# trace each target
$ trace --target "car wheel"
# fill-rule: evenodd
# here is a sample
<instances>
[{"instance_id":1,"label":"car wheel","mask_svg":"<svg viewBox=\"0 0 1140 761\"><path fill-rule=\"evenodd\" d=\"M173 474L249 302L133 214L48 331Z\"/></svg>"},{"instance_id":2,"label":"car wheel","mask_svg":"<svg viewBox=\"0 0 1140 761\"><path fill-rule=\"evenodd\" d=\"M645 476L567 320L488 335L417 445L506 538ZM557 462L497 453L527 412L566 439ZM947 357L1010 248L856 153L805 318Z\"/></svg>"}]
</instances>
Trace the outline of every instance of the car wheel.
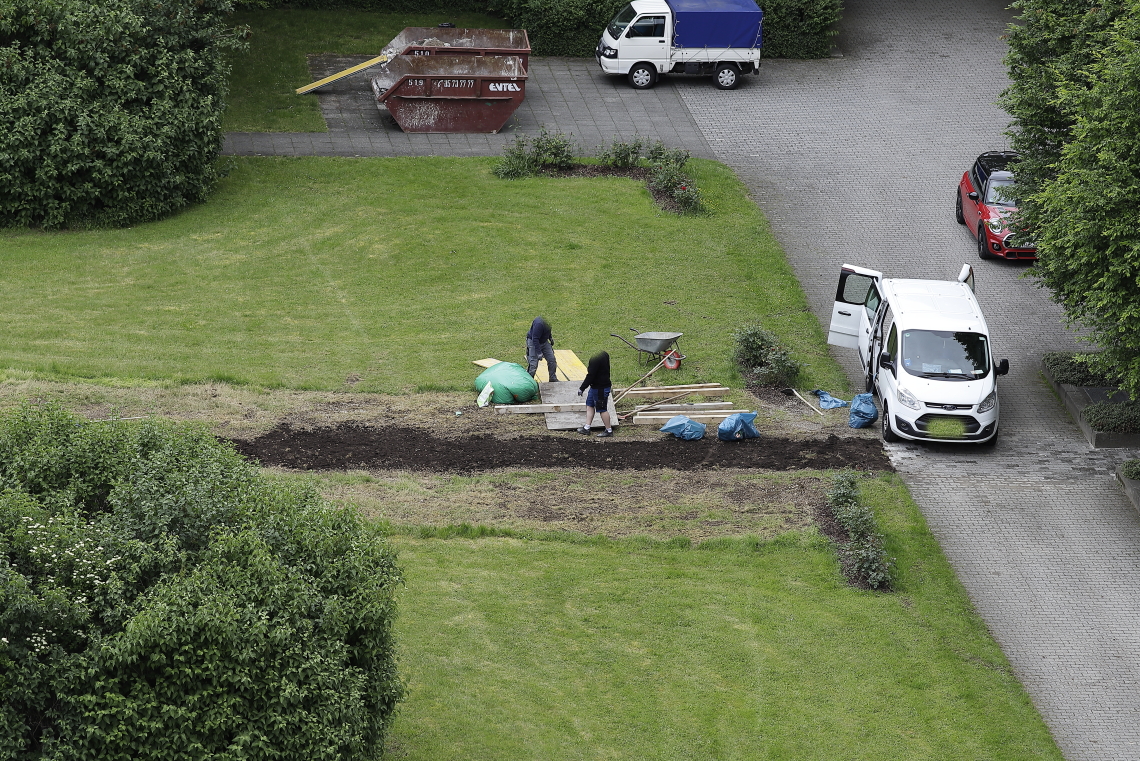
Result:
<instances>
[{"instance_id":1,"label":"car wheel","mask_svg":"<svg viewBox=\"0 0 1140 761\"><path fill-rule=\"evenodd\" d=\"M963 213L961 192L959 188L956 193L955 217L957 222L964 225L965 221Z\"/></svg>"},{"instance_id":2,"label":"car wheel","mask_svg":"<svg viewBox=\"0 0 1140 761\"><path fill-rule=\"evenodd\" d=\"M983 220L979 224L977 234L978 257L984 260L989 260L994 258L993 254L990 252L985 231L985 224Z\"/></svg>"},{"instance_id":3,"label":"car wheel","mask_svg":"<svg viewBox=\"0 0 1140 761\"><path fill-rule=\"evenodd\" d=\"M740 73L738 68L732 64L722 64L716 68L714 76L714 84L718 89L727 90L736 89L740 83Z\"/></svg>"},{"instance_id":4,"label":"car wheel","mask_svg":"<svg viewBox=\"0 0 1140 761\"><path fill-rule=\"evenodd\" d=\"M628 75L628 79L631 86L635 89L650 89L655 85L657 77L656 69L652 66L644 63L640 63L631 68Z\"/></svg>"},{"instance_id":5,"label":"car wheel","mask_svg":"<svg viewBox=\"0 0 1140 761\"><path fill-rule=\"evenodd\" d=\"M882 437L884 442L892 443L900 441L901 437L896 434L890 424L889 409L887 403L884 398L883 402L882 419Z\"/></svg>"}]
</instances>

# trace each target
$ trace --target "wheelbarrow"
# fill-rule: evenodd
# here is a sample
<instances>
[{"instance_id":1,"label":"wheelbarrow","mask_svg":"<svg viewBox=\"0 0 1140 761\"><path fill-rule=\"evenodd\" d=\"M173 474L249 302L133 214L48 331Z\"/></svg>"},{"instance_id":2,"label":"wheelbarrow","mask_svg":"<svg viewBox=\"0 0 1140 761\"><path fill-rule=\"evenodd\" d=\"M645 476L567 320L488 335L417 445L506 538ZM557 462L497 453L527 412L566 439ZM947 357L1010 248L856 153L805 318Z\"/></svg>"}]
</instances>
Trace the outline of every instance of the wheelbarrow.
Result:
<instances>
[{"instance_id":1,"label":"wheelbarrow","mask_svg":"<svg viewBox=\"0 0 1140 761\"><path fill-rule=\"evenodd\" d=\"M678 350L677 341L683 334L679 332L641 332L636 329L630 328L635 334L633 344L620 334L611 334L638 352L642 364L647 364L651 359L656 362L664 361L664 366L669 369L678 369L685 356Z\"/></svg>"}]
</instances>

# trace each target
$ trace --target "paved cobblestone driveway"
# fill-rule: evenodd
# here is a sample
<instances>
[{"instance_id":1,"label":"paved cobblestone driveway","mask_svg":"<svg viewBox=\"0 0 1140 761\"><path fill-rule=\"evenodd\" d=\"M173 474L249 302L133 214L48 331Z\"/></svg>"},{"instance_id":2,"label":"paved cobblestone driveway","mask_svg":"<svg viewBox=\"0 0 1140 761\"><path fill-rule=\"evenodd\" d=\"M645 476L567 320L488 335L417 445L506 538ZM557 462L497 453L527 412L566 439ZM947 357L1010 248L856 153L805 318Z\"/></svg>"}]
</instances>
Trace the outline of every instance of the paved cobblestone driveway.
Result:
<instances>
[{"instance_id":1,"label":"paved cobblestone driveway","mask_svg":"<svg viewBox=\"0 0 1140 761\"><path fill-rule=\"evenodd\" d=\"M737 92L723 93L694 82L675 85L719 158L738 171L771 221L817 314L826 327L840 264L847 262L879 269L891 277L953 278L964 261L975 265L979 297L989 322L998 355L1010 358L1011 372L1001 385L1002 439L993 449L899 444L888 449L975 604L1007 654L1068 759L1140 759L1140 519L1110 474L1121 459L1137 455L1114 450L1092 451L1039 374L1041 352L1077 345L1061 324L1059 308L1021 275L1023 265L979 261L971 234L953 221L953 193L961 173L981 151L1005 147L1008 118L993 102L1005 84L1001 35L1010 17L1000 0L964 0L956 3L898 0L847 0L839 49L844 57L821 61L771 61ZM840 352L852 376L859 376L852 357Z\"/></svg>"}]
</instances>

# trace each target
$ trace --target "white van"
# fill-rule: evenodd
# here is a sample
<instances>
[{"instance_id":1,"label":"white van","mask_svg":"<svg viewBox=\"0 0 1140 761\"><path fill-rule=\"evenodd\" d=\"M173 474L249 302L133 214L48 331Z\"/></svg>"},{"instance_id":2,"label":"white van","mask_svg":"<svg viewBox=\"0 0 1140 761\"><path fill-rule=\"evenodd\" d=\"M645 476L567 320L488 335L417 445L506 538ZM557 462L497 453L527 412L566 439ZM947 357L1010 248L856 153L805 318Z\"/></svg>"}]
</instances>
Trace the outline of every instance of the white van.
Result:
<instances>
[{"instance_id":1,"label":"white van","mask_svg":"<svg viewBox=\"0 0 1140 761\"><path fill-rule=\"evenodd\" d=\"M976 442L992 441L998 434L999 406L996 377L1008 373L1008 359L992 360L988 328L974 293L972 268L965 264L957 281L885 279L880 272L843 264L841 271L828 337L829 344L856 349L866 377L866 390L874 392L882 404L882 438L889 443L900 439Z\"/></svg>"}]
</instances>

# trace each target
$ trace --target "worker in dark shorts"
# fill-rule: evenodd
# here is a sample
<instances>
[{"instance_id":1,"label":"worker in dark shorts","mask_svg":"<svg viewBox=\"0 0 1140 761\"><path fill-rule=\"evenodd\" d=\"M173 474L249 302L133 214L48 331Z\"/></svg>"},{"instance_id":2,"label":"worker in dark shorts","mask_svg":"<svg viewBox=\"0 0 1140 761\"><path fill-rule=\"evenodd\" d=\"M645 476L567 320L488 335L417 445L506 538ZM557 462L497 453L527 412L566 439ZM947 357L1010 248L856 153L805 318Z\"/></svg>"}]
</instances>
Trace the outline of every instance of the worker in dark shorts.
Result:
<instances>
[{"instance_id":1,"label":"worker in dark shorts","mask_svg":"<svg viewBox=\"0 0 1140 761\"><path fill-rule=\"evenodd\" d=\"M550 327L543 317L539 316L534 319L526 337L526 350L528 366L528 372L533 378L536 374L540 358L545 359L549 373L549 382L556 382L556 360L553 348L553 339Z\"/></svg>"},{"instance_id":2,"label":"worker in dark shorts","mask_svg":"<svg viewBox=\"0 0 1140 761\"><path fill-rule=\"evenodd\" d=\"M604 351L591 358L588 364L587 374L580 387L578 394L580 397L588 387L589 391L586 398L586 424L577 431L584 435L589 435L596 409L601 409L601 419L605 427L604 432L597 434L599 438L611 437L613 433L608 407L611 390L610 365L610 356Z\"/></svg>"}]
</instances>

